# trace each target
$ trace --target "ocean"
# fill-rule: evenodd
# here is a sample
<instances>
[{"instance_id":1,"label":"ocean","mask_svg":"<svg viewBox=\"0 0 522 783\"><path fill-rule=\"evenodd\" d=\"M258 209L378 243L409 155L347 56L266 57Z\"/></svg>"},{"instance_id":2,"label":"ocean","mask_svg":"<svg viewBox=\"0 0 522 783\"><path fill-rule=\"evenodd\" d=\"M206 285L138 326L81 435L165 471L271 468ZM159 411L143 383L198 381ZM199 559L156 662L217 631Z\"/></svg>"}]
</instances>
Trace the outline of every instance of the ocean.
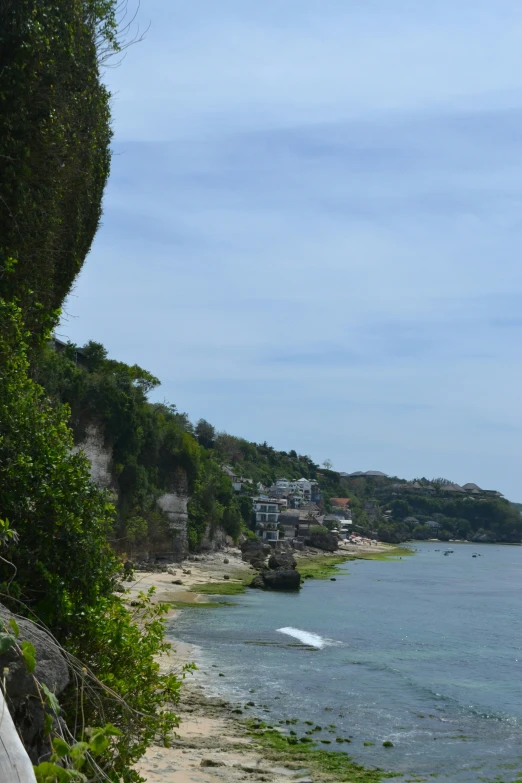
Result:
<instances>
[{"instance_id":1,"label":"ocean","mask_svg":"<svg viewBox=\"0 0 522 783\"><path fill-rule=\"evenodd\" d=\"M313 738L332 740L332 750L344 749L359 762L429 779L432 774L455 783L490 780L513 781L522 770L522 547L415 542L413 556L389 561L351 561L339 567L335 582L308 580L299 594L270 593L253 590L232 599L236 605L217 609L184 609L168 629L176 639L199 646L204 680L234 701L256 703L250 710L272 725L296 717L300 722L290 727L300 735L310 728L305 719L322 727ZM336 744L336 737L351 738L351 745ZM383 748L384 740L392 741L394 748ZM448 547L455 553L443 555Z\"/></svg>"}]
</instances>

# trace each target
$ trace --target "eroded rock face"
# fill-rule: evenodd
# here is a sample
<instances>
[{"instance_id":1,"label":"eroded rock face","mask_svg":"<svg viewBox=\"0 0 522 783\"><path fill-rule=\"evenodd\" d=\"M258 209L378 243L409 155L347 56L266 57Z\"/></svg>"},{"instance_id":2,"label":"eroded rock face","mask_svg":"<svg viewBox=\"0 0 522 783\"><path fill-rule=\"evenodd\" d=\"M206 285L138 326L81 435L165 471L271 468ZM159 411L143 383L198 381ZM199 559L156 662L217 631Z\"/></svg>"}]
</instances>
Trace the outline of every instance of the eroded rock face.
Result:
<instances>
[{"instance_id":1,"label":"eroded rock face","mask_svg":"<svg viewBox=\"0 0 522 783\"><path fill-rule=\"evenodd\" d=\"M252 563L253 560L258 561L264 561L267 555L272 551L270 546L257 539L248 539L241 544L242 559L243 561Z\"/></svg>"},{"instance_id":2,"label":"eroded rock face","mask_svg":"<svg viewBox=\"0 0 522 783\"><path fill-rule=\"evenodd\" d=\"M327 532L318 532L316 533L311 533L305 540L306 545L329 552L333 552L337 550L338 546L338 539L333 533Z\"/></svg>"},{"instance_id":3,"label":"eroded rock face","mask_svg":"<svg viewBox=\"0 0 522 783\"><path fill-rule=\"evenodd\" d=\"M9 669L6 679L6 693L8 705L15 724L30 758L35 764L49 753L49 741L44 736L44 719L45 711L41 704L33 677L28 671L24 660L15 650L11 649L0 657L0 670ZM57 695L61 693L69 683L69 670L66 662L55 642L43 631L38 628L30 621L16 618L20 631L18 643L27 640L34 645L36 652L36 667L34 673L35 677ZM0 605L0 624L4 625L12 615L6 608Z\"/></svg>"},{"instance_id":4,"label":"eroded rock face","mask_svg":"<svg viewBox=\"0 0 522 783\"><path fill-rule=\"evenodd\" d=\"M273 570L281 568L286 569L295 569L297 564L295 558L291 553L287 552L275 552L270 555L268 562L268 567Z\"/></svg>"},{"instance_id":5,"label":"eroded rock face","mask_svg":"<svg viewBox=\"0 0 522 783\"><path fill-rule=\"evenodd\" d=\"M99 488L114 490L114 485L111 472L112 456L112 451L111 447L106 445L103 432L101 428L91 422L86 428L84 441L73 448L74 453L82 451L87 458L90 464L90 471L92 480Z\"/></svg>"},{"instance_id":6,"label":"eroded rock face","mask_svg":"<svg viewBox=\"0 0 522 783\"><path fill-rule=\"evenodd\" d=\"M159 497L157 503L160 508L168 519L169 526L169 530L172 535L171 544L172 550L172 554L175 560L185 558L188 553L188 495L180 491L165 493Z\"/></svg>"}]
</instances>

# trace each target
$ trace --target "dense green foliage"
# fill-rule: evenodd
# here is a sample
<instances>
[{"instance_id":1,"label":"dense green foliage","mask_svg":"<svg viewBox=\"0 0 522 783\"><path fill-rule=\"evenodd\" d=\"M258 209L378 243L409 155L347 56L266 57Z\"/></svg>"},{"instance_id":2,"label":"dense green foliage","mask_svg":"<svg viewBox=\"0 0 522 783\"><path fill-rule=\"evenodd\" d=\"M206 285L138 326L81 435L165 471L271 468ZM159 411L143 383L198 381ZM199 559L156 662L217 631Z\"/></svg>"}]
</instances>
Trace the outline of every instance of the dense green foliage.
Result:
<instances>
[{"instance_id":1,"label":"dense green foliage","mask_svg":"<svg viewBox=\"0 0 522 783\"><path fill-rule=\"evenodd\" d=\"M294 450L287 452L277 451L266 443L258 444L225 433L221 433L215 436L213 446L216 454L221 462L233 466L239 475L252 479L254 483L260 482L268 487L279 478L284 477L291 480L303 477L313 479L317 476L318 466L307 456L298 455Z\"/></svg>"},{"instance_id":2,"label":"dense green foliage","mask_svg":"<svg viewBox=\"0 0 522 783\"><path fill-rule=\"evenodd\" d=\"M438 538L443 541L453 538L483 541L518 542L522 539L522 516L506 499L497 498L473 500L468 498L433 497L420 495L409 496L407 501L392 501L389 505L393 512L392 520L386 524L379 524L379 536L386 541L397 541L411 538L418 539ZM425 522L435 521L440 527L434 529ZM413 516L419 523L408 520ZM405 513L405 504L409 507Z\"/></svg>"},{"instance_id":3,"label":"dense green foliage","mask_svg":"<svg viewBox=\"0 0 522 783\"><path fill-rule=\"evenodd\" d=\"M26 328L37 337L43 328L56 323L59 309L87 255L100 220L102 196L110 165L109 143L111 136L108 92L99 79L99 49L117 48L115 33L115 2L111 0L77 0L57 3L50 0L0 0L0 296L8 300L16 299L23 311Z\"/></svg>"},{"instance_id":4,"label":"dense green foliage","mask_svg":"<svg viewBox=\"0 0 522 783\"><path fill-rule=\"evenodd\" d=\"M91 484L87 460L82 455L72 453L72 434L67 425L69 409L50 401L29 375L25 341L29 335L21 329L21 310L0 300L0 515L18 535L5 540L0 567L1 600L14 610L37 614L69 652L75 654L113 694L91 684L82 709L87 725L102 725L109 720L124 731L105 762L111 781L135 781L140 778L129 768L158 733L164 734L176 724L176 717L164 705L177 699L179 682L175 677L160 675L156 655L164 649L162 607L152 607L145 597L133 615L113 592L122 567L106 540L115 519L109 497ZM76 690L66 696L66 714L74 721L78 704Z\"/></svg>"},{"instance_id":5,"label":"dense green foliage","mask_svg":"<svg viewBox=\"0 0 522 783\"><path fill-rule=\"evenodd\" d=\"M220 528L236 539L239 534L243 517L240 505L235 498L231 483L212 454L197 442L187 416L178 412L174 406L148 402L147 394L160 383L154 376L136 365L130 366L107 358L106 350L98 343L91 342L81 350L82 364L76 363L77 347L70 344L63 353L58 353L50 346L43 346L33 361L33 374L52 399L68 405L71 411L70 423L77 443L82 442L89 426L96 425L112 454L112 483L117 492L117 523L113 537L119 548L129 551L146 541L153 546L165 541L169 535L166 519L158 507L157 500L164 492L189 492L189 546L196 550L208 532L211 536Z\"/></svg>"},{"instance_id":6,"label":"dense green foliage","mask_svg":"<svg viewBox=\"0 0 522 783\"><path fill-rule=\"evenodd\" d=\"M71 453L72 439L67 426L67 410L48 403L37 385L28 377L20 315L15 306L0 302L0 515L9 520L20 536L19 543L13 548L11 559L16 568L16 579L11 586L37 613L43 620L61 634L72 632L82 606L96 601L97 595L110 591L118 564L106 541L113 522L109 500L93 486L89 479L88 464L83 456ZM13 575L13 570L2 563L4 583Z\"/></svg>"},{"instance_id":7,"label":"dense green foliage","mask_svg":"<svg viewBox=\"0 0 522 783\"><path fill-rule=\"evenodd\" d=\"M380 510L379 518L370 522L358 520L369 533L377 533L381 540L394 543L411 539L423 540L430 538L445 540L456 538L483 541L517 542L522 540L522 517L513 504L501 497L475 497L463 494L451 494L446 491L444 485L434 480L431 484L436 491L410 490L406 482L395 477L359 477L354 479L344 478L339 481L344 495L356 498L364 514L365 502L376 501ZM384 511L392 512L389 517L384 518Z\"/></svg>"}]
</instances>

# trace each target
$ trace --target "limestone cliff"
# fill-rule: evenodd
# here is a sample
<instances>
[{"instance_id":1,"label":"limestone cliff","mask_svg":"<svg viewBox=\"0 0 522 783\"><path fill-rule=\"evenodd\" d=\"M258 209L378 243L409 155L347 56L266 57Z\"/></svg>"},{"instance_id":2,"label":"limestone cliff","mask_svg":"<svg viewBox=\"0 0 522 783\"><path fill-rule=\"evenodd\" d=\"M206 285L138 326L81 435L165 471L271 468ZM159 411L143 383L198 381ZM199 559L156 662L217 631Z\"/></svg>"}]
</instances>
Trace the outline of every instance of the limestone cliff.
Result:
<instances>
[{"instance_id":1,"label":"limestone cliff","mask_svg":"<svg viewBox=\"0 0 522 783\"><path fill-rule=\"evenodd\" d=\"M142 546L136 547L132 555L138 559L148 559L155 556L170 557L175 560L185 557L188 553L188 504L189 498L187 477L185 471L178 467L170 483L170 488L157 499L157 505L167 520L168 533L157 540L144 542ZM90 422L85 429L85 438L75 446L75 451L82 451L90 463L92 481L101 488L112 491L117 501L120 495L117 478L113 474L113 456L111 447L106 443L102 427Z\"/></svg>"}]
</instances>

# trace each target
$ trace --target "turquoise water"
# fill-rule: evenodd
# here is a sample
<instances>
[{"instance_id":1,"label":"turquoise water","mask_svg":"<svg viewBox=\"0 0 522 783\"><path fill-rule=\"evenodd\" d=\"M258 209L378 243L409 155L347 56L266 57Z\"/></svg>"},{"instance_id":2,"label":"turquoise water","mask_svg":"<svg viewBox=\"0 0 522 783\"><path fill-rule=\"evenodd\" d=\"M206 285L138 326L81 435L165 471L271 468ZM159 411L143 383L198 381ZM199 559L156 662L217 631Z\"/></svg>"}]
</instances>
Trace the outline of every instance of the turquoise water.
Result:
<instances>
[{"instance_id":1,"label":"turquoise water","mask_svg":"<svg viewBox=\"0 0 522 783\"><path fill-rule=\"evenodd\" d=\"M450 544L455 553L444 557L445 544L416 544L415 556L393 561L353 561L339 568L336 582L308 580L300 594L281 594L250 591L234 599L238 605L217 610L187 609L172 624L174 637L202 647L209 673L223 672L219 682L237 700L253 700L270 724L293 717L336 728L318 733L318 738L352 737L352 745L339 745L363 763L457 782L499 779L512 782L522 770L522 547ZM313 634L311 648L281 628ZM381 743L390 738L395 748L385 750ZM300 735L310 727L300 724L294 727Z\"/></svg>"}]
</instances>

